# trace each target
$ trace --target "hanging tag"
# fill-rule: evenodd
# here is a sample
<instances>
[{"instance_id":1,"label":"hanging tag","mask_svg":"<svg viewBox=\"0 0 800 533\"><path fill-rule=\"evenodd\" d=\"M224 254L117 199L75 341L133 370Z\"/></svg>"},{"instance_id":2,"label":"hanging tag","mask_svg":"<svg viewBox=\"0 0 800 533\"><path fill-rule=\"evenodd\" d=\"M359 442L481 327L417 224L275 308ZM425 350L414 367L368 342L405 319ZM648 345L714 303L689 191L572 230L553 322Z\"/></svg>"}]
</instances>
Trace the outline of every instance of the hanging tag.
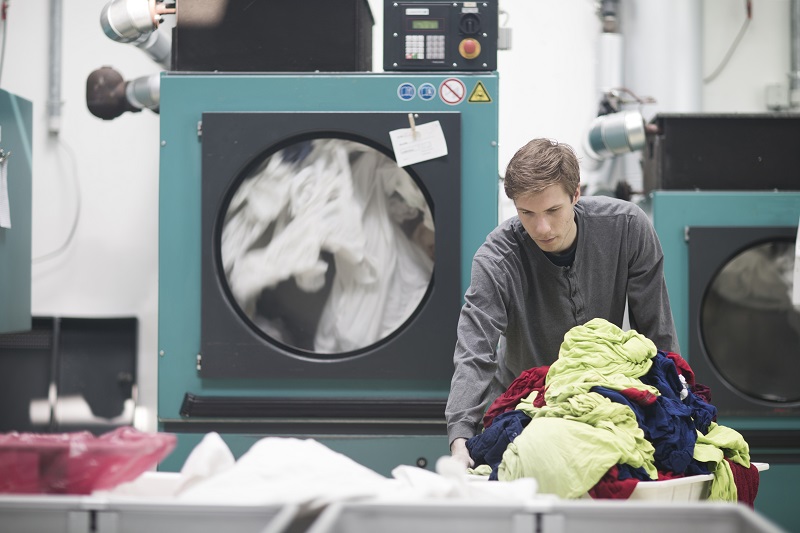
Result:
<instances>
[{"instance_id":1,"label":"hanging tag","mask_svg":"<svg viewBox=\"0 0 800 533\"><path fill-rule=\"evenodd\" d=\"M795 255L793 277L792 304L797 307L800 307L800 222L798 225L798 233L796 241Z\"/></svg>"},{"instance_id":2,"label":"hanging tag","mask_svg":"<svg viewBox=\"0 0 800 533\"><path fill-rule=\"evenodd\" d=\"M394 130L389 132L398 166L401 167L447 155L446 141L439 120L423 124L414 124L413 117L410 117L410 128Z\"/></svg>"}]
</instances>

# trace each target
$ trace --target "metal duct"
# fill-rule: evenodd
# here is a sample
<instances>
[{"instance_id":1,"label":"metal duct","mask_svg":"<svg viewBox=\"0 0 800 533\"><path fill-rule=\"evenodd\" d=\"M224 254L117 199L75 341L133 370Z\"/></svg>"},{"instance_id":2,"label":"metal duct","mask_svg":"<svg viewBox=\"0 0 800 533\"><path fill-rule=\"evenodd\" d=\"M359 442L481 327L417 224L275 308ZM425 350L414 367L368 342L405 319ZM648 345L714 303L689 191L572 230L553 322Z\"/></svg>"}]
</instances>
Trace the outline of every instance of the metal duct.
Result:
<instances>
[{"instance_id":1,"label":"metal duct","mask_svg":"<svg viewBox=\"0 0 800 533\"><path fill-rule=\"evenodd\" d=\"M791 0L790 9L791 9L790 18L790 35L791 43L790 60L791 62L789 75L790 81L790 91L795 91L800 89L800 0Z\"/></svg>"},{"instance_id":2,"label":"metal duct","mask_svg":"<svg viewBox=\"0 0 800 533\"><path fill-rule=\"evenodd\" d=\"M49 65L50 76L49 77L49 86L47 107L48 125L48 131L52 134L58 134L60 130L61 106L61 70L62 56L61 52L62 48L62 0L51 0L50 5L50 18L49 22L50 28Z\"/></svg>"}]
</instances>

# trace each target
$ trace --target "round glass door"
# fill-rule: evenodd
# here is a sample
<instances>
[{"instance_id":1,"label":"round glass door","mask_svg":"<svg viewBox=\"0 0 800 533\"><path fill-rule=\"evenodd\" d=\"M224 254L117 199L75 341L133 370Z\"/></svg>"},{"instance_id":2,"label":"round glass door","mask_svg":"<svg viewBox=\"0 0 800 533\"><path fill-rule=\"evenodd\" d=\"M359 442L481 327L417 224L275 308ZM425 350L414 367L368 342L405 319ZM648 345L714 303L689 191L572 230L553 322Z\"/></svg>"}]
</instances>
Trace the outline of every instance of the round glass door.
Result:
<instances>
[{"instance_id":1,"label":"round glass door","mask_svg":"<svg viewBox=\"0 0 800 533\"><path fill-rule=\"evenodd\" d=\"M772 402L788 403L800 401L800 388L797 384L797 378L800 374L800 309L792 304L795 245L794 241L774 241L756 245L743 251L728 261L712 280L701 305L701 336L710 360L722 377L735 388L749 396Z\"/></svg>"},{"instance_id":2,"label":"round glass door","mask_svg":"<svg viewBox=\"0 0 800 533\"><path fill-rule=\"evenodd\" d=\"M219 251L227 291L234 305L259 334L281 345L310 356L330 358L338 354L352 354L392 336L408 322L425 299L431 285L434 264L435 230L429 202L413 177L389 157L371 147L355 141L331 138L298 141L262 158L242 174L226 205L220 236Z\"/></svg>"}]
</instances>

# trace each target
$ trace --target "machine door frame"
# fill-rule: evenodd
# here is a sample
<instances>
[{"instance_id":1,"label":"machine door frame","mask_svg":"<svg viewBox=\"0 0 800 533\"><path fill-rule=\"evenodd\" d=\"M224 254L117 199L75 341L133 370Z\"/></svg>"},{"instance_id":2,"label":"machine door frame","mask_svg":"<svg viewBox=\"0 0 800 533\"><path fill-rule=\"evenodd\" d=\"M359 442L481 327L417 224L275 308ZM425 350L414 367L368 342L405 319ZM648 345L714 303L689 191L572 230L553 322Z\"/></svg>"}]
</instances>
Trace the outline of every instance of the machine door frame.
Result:
<instances>
[{"instance_id":1,"label":"machine door frame","mask_svg":"<svg viewBox=\"0 0 800 533\"><path fill-rule=\"evenodd\" d=\"M461 282L461 115L456 112L420 113L415 123L440 122L447 144L448 155L405 167L429 199L436 228L436 252L431 287L417 310L401 328L381 341L344 358L321 361L270 341L243 320L228 294L221 275L218 245L220 211L227 203L226 199L247 165L257 158L304 138L334 137L359 141L393 158L389 131L409 127L408 113L390 112L207 112L202 115L201 347L202 366L199 371L202 378L273 378L334 379L349 378L434 379L449 380L452 374L452 358L457 320L462 302Z\"/></svg>"},{"instance_id":2,"label":"machine door frame","mask_svg":"<svg viewBox=\"0 0 800 533\"><path fill-rule=\"evenodd\" d=\"M689 346L690 362L699 382L710 387L713 401L720 415L729 416L800 416L800 402L773 402L758 398L739 389L720 373L707 352L701 328L702 305L711 284L722 268L739 253L751 247L779 239L796 238L798 227L784 226L688 226L689 271Z\"/></svg>"}]
</instances>

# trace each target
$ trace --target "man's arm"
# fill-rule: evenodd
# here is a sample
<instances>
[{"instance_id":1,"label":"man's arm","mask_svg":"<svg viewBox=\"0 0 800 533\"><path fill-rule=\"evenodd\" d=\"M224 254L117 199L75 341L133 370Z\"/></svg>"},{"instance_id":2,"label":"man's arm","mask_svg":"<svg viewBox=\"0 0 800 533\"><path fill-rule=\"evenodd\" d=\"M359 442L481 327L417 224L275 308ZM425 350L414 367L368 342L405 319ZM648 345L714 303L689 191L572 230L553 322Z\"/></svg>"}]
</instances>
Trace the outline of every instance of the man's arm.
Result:
<instances>
[{"instance_id":1,"label":"man's arm","mask_svg":"<svg viewBox=\"0 0 800 533\"><path fill-rule=\"evenodd\" d=\"M448 427L448 436L451 443L458 438L467 439L478 433L482 416L488 400L487 393L497 367L497 344L507 324L506 306L502 278L496 261L477 256L473 262L471 285L465 296L465 304L462 309L458 325L458 336L454 356L454 373L445 413Z\"/></svg>"},{"instance_id":2,"label":"man's arm","mask_svg":"<svg viewBox=\"0 0 800 533\"><path fill-rule=\"evenodd\" d=\"M640 216L634 218L629 229L629 249L631 253L629 260L628 298L630 327L652 340L658 349L680 353L679 347L663 271L663 254L659 239L652 224L646 214L642 211Z\"/></svg>"}]
</instances>

